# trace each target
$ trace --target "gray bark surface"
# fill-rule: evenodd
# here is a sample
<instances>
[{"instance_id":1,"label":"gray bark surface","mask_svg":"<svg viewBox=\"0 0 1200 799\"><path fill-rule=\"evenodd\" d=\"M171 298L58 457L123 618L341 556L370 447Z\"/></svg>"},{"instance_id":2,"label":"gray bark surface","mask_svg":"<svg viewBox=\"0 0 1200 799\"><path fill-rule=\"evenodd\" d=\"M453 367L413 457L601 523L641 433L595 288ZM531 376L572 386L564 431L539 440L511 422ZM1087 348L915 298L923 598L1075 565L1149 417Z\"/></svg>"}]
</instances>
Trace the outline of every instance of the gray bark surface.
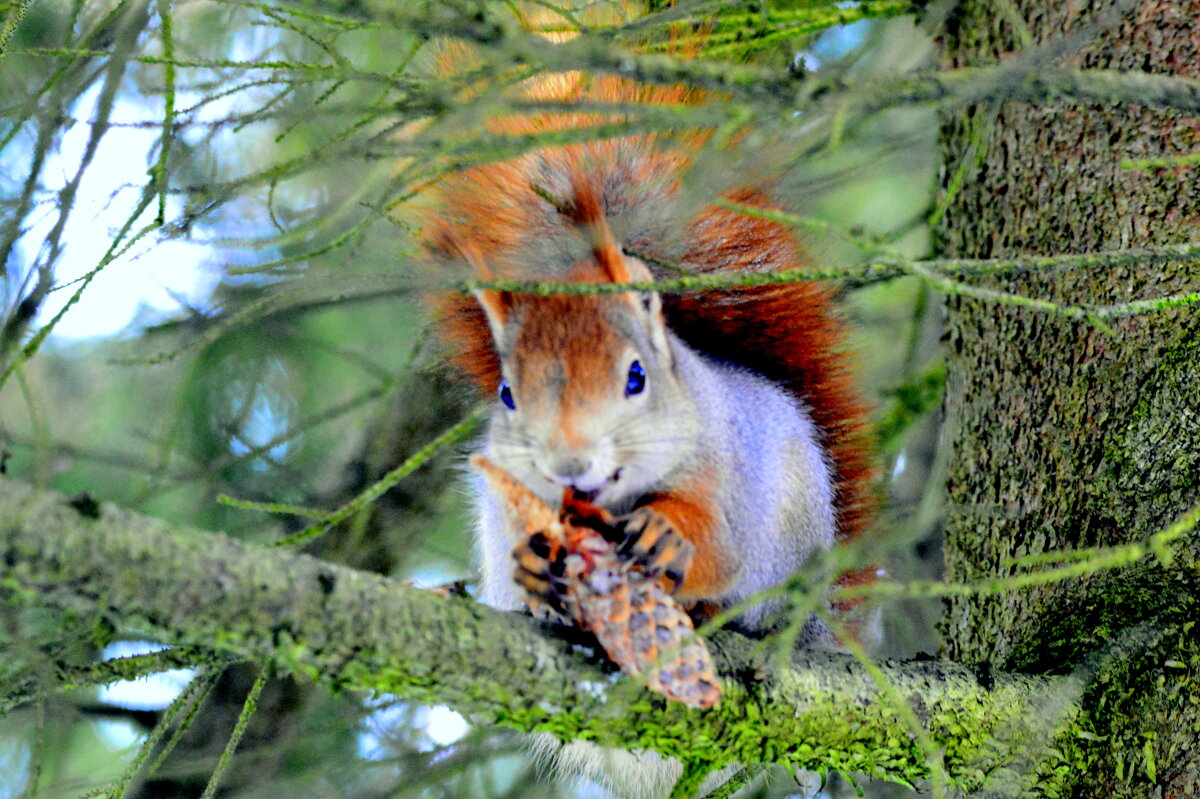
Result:
<instances>
[{"instance_id":1,"label":"gray bark surface","mask_svg":"<svg viewBox=\"0 0 1200 799\"><path fill-rule=\"evenodd\" d=\"M949 307L947 427L953 439L948 482L947 580L969 580L1011 574L1015 558L1075 548L1143 540L1176 519L1200 500L1200 316L1189 307L1115 320L1112 334L1085 322L953 296ZM1200 119L1182 113L1128 105L1071 106L1007 104L997 109L975 108L947 120L943 140L948 169L979 159L950 204L941 232L947 257L995 257L1157 245L1193 239L1200 214L1200 185L1194 168L1124 170L1120 161L1200 151ZM1063 756L1077 766L1073 795L1180 796L1200 794L1200 694L1197 690L1197 576L1193 562L1076 579L1001 596L950 600L943 628L950 658L993 661L999 668L1056 674L1068 669L1136 623L1147 623L1157 632L1107 683L1089 692L1083 704L1094 739L1072 741ZM1200 72L1199 2L1139 2L1067 62L1070 66L1136 70L1193 78ZM1164 261L1159 264L983 279L979 284L1066 304L1104 305L1197 290L1200 274L1195 265ZM945 56L956 67L1014 60L1018 35L988 3L968 2L956 16ZM1114 4L1049 4L1020 0L1013 4L1036 45L1086 28Z\"/></svg>"}]
</instances>

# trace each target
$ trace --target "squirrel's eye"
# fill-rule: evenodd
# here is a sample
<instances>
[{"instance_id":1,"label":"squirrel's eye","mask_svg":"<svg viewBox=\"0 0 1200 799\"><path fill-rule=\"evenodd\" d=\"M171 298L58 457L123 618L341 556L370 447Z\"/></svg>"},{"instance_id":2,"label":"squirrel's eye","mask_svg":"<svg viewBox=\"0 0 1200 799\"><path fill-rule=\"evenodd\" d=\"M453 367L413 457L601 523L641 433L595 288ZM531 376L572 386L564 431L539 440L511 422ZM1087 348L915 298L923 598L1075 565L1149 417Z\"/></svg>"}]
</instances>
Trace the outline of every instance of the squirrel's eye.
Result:
<instances>
[{"instance_id":1,"label":"squirrel's eye","mask_svg":"<svg viewBox=\"0 0 1200 799\"><path fill-rule=\"evenodd\" d=\"M499 397L504 405L511 410L515 410L515 402L509 385L506 381L502 381L499 388Z\"/></svg>"},{"instance_id":2,"label":"squirrel's eye","mask_svg":"<svg viewBox=\"0 0 1200 799\"><path fill-rule=\"evenodd\" d=\"M635 360L631 365L628 372L625 393L626 398L640 393L645 389L646 378L644 370L639 361Z\"/></svg>"}]
</instances>

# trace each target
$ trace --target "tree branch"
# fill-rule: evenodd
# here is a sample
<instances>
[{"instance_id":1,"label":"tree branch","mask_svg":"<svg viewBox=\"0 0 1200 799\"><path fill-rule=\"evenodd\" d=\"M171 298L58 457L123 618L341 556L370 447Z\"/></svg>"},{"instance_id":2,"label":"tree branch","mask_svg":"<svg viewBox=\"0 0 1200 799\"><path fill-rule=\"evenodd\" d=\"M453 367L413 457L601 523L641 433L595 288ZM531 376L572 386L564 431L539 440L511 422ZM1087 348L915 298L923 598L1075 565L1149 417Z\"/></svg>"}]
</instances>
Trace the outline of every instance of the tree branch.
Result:
<instances>
[{"instance_id":1,"label":"tree branch","mask_svg":"<svg viewBox=\"0 0 1200 799\"><path fill-rule=\"evenodd\" d=\"M1077 733L1084 680L1078 676L977 675L962 665L933 660L878 664L869 670L845 654L801 651L786 671L771 671L771 648L730 633L720 633L710 642L726 680L726 696L717 708L702 713L665 700L616 675L579 646L547 635L528 617L496 611L464 598L445 598L379 577L277 549L253 548L225 536L181 528L108 505L96 507L5 479L0 485L0 594L10 603L105 613L114 625L161 641L254 659L333 688L384 691L418 702L447 704L478 723L552 732L565 739L583 737L608 746L651 748L697 764L783 762L912 782L928 773L921 747L888 696L905 698L943 757L951 782L969 790L1004 779L1033 780L1055 739ZM883 693L875 680L881 673L890 687Z\"/></svg>"},{"instance_id":2,"label":"tree branch","mask_svg":"<svg viewBox=\"0 0 1200 799\"><path fill-rule=\"evenodd\" d=\"M850 102L859 112L867 113L900 106L929 103L948 109L984 102L1021 102L1039 104L1062 102L1078 105L1129 105L1194 113L1200 111L1200 81L1184 77L1122 70L1083 69L1043 66L1031 71L1002 66L941 70L898 77L861 81L839 79L804 87L796 103L803 106L809 97L833 93L839 102Z\"/></svg>"}]
</instances>

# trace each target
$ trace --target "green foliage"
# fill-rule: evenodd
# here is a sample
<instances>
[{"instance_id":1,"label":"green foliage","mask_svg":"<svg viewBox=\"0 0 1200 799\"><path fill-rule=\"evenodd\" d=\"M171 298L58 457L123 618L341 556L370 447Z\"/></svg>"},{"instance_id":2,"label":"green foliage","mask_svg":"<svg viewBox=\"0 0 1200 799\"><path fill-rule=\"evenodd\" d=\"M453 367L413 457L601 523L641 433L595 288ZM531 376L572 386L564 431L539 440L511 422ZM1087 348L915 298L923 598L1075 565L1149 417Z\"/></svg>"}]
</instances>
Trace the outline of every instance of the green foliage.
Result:
<instances>
[{"instance_id":1,"label":"green foliage","mask_svg":"<svg viewBox=\"0 0 1200 799\"><path fill-rule=\"evenodd\" d=\"M1007 99L1080 101L1147 99L1157 107L1191 109L1196 86L1184 79L1023 67L933 71L930 39L901 0L737 2L507 2L484 0L169 3L164 0L31 1L0 8L0 448L8 475L73 494L84 492L182 524L222 530L253 543L298 543L322 558L393 577L470 578L469 524L448 465L474 424L464 391L438 376L442 354L428 338L421 302L426 291L474 285L424 258L421 241L432 187L448 174L547 147L645 132L666 141L692 129L714 130L684 185L688 202L716 204L793 227L814 256L812 268L771 279L842 282L866 385L879 406L878 436L900 529L888 547L854 549L855 565L881 563L916 582L862 593L910 598L960 591L1002 591L1139 560L1146 550L1095 549L1093 562L971 585L938 584L935 564L909 554L936 526L939 499L934 415L944 383L932 290L1092 323L1196 304L1194 292L1092 308L980 286L975 277L1197 260L1197 245L981 260L931 258L928 225L946 214L954 189L933 209L936 111ZM181 650L124 662L98 659L105 644L145 633L74 608L13 615L0 632L0 678L15 685L11 703L35 698L42 717L18 710L0 740L36 753L74 735L57 768L28 766L0 791L37 781L48 790L149 796L139 781L157 770L180 785L217 785L234 796L327 784L331 795L548 796L510 736L478 729L459 747L431 742L421 707L399 703L374 760L355 749L372 709L357 698L292 687L290 703L271 699L275 680L255 680L252 701L217 678L228 663L209 652ZM185 242L203 259L210 285L167 313L145 310L123 336L73 343L53 335L114 273ZM561 101L529 99L518 90L530 77L573 70L707 90L720 101L673 107L579 103L595 121L567 130L505 135L488 124L502 114L549 114L565 109ZM831 756L837 735L854 737L852 719L822 747L797 754L796 765L920 779L988 744L969 739L937 755L916 716L907 715L913 739ZM205 669L147 732L129 711L104 705L90 686L183 663ZM102 748L92 712L127 717L143 737L121 764L80 777ZM772 183L783 211L753 210L721 198L722 190L745 179ZM983 115L951 184L969 181L993 130ZM80 228L89 191L112 204L102 242ZM744 755L763 745L753 723L728 706L730 728L744 729ZM592 732L566 710L544 728L563 734ZM141 132L153 143L121 153L115 178L111 145ZM927 630L889 642L898 653L933 644ZM688 290L715 282L681 272L660 290ZM504 288L549 293L600 289L524 283ZM1193 163L1186 157L1128 162L1130 170ZM714 765L730 757L698 743L692 759ZM214 751L186 735L192 723L219 744ZM262 764L239 767L238 739ZM48 680L72 693L38 693ZM887 609L893 629L908 611ZM279 642L305 647L280 628ZM177 266L159 259L155 277Z\"/></svg>"},{"instance_id":2,"label":"green foliage","mask_svg":"<svg viewBox=\"0 0 1200 799\"><path fill-rule=\"evenodd\" d=\"M0 246L6 262L0 296L0 438L10 475L74 493L84 492L176 522L226 531L254 542L296 541L327 558L401 577L470 578L469 525L442 446L425 446L453 427L444 445L469 432L461 390L431 377L441 355L426 334L416 292L461 281L465 275L436 272L419 254L428 187L456 170L562 142L713 127L742 136L747 149L717 148L698 159L697 171L754 169L788 151L780 198L818 228L801 230L821 252L827 276L865 274L872 253L844 231L887 207L894 226L916 231L929 193L880 201L907 179L931 186L932 120L922 111L847 123L836 151L793 137L778 110L794 101L794 57L831 27L908 12L906 2L672 3L646 13L625 4L394 3L33 3L6 11L0 32L12 38L0 64L5 100L0 115ZM320 699L309 691L285 720L269 701L256 716L304 731L284 745L295 753L331 741L316 758L285 759L248 777L235 756L221 786L235 794L263 780L364 780L411 796L435 786L473 796L539 791L509 737L479 730L459 754L429 744L417 708L403 709L382 740L383 761L360 758L354 732L372 711L354 698ZM539 72L579 68L728 91L729 101L708 106L603 108L598 124L567 132L504 137L486 126L496 114L553 112L554 102L523 100L514 87ZM112 273L184 242L205 261L212 289L182 298L177 313L144 312L124 338L72 343L51 335L59 319L42 310L62 297L77 297L61 319L87 314L86 301ZM185 694L125 761L127 796L142 796L139 780L152 772L203 787L221 753L202 748L171 724L180 718L227 742L245 695ZM86 643L53 674L75 692L51 699L58 729L96 729L78 708L98 703L87 685L127 673L95 658L106 642L141 633L127 628ZM825 75L884 69L918 37L908 22L868 30L864 45L824 49ZM79 226L88 193L110 196L112 233L97 246ZM104 185L113 145L152 135L123 154L122 184ZM151 654L121 667L139 674L175 664ZM62 756L82 763L102 740L90 735ZM883 320L909 300L900 297L863 314ZM548 47L537 32L579 33L562 47ZM78 164L64 161L70 132L84 142ZM448 71L438 62L455 42L468 47ZM15 674L50 668L42 662L10 659ZM263 745L252 720L241 746L253 752ZM11 741L21 739L28 715L17 714L8 728ZM29 231L40 218L49 234L40 250ZM905 259L923 254L919 235L900 248ZM91 788L119 776L110 769L94 772ZM212 667L192 686L214 685ZM898 380L891 367L871 384Z\"/></svg>"}]
</instances>

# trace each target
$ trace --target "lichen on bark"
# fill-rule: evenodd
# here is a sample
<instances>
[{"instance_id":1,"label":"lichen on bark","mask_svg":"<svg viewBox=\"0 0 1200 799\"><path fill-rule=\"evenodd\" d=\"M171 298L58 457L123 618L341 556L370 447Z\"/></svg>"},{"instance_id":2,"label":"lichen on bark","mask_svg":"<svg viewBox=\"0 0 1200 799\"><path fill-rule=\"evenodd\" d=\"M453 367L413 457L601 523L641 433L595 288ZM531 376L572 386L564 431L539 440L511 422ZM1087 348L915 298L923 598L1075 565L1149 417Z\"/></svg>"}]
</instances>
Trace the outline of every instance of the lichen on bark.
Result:
<instances>
[{"instance_id":1,"label":"lichen on bark","mask_svg":"<svg viewBox=\"0 0 1200 799\"><path fill-rule=\"evenodd\" d=\"M1079 697L1086 685L1079 675L1044 677L977 673L962 665L943 661L880 663L875 674L848 654L803 651L781 672L769 647L724 631L711 639L727 688L725 699L711 711L696 711L659 697L598 662L593 652L546 632L525 616L497 612L463 597L445 597L281 549L253 548L218 534L182 529L104 504L95 518L81 515L63 496L0 480L0 593L11 606L91 611L114 630L133 631L159 641L271 664L282 673L314 681L331 689L388 692L415 701L448 705L476 721L628 748L649 748L709 768L728 763L786 762L804 768L851 772L911 783L931 776L926 754L895 698L912 704L918 722L941 752L949 784L969 789L987 786L1027 789L1053 738L1077 734Z\"/></svg>"},{"instance_id":2,"label":"lichen on bark","mask_svg":"<svg viewBox=\"0 0 1200 799\"><path fill-rule=\"evenodd\" d=\"M955 297L950 299L946 400L952 449L948 481L947 578L959 580L1010 573L1013 559L1084 546L1143 540L1200 501L1200 442L1195 385L1200 316L1190 309L1157 312L1115 321L1111 334L1089 324ZM1173 790L1186 795L1200 791L1194 669L1197 575L1185 561L1169 572L1153 564L1116 574L1088 577L1002 596L952 599L943 624L947 653L956 659L991 659L1002 667L1062 673L1118 640L1139 622L1151 625L1155 634L1120 667L1114 666L1084 696L1085 713L1096 735L1064 742L1064 757L1075 765L1069 786L1076 795L1142 796ZM1123 169L1121 161L1200 150L1200 120L1178 112L1126 106L1011 105L972 109L946 118L943 149L953 166L983 148L976 170L951 199L940 231L946 256L1003 257L1180 242L1194 237L1200 192L1193 170ZM1019 0L1012 5L1036 47L1109 19L1067 62L1068 66L1149 71L1191 78L1200 73L1200 42L1195 35L1198 2L1148 2L1119 4L1058 5ZM1196 267L1166 260L1154 266L978 279L985 285L1067 304L1106 304L1195 290L1200 283ZM1018 59L1015 31L991 3L963 2L947 41L946 60L957 67Z\"/></svg>"}]
</instances>

